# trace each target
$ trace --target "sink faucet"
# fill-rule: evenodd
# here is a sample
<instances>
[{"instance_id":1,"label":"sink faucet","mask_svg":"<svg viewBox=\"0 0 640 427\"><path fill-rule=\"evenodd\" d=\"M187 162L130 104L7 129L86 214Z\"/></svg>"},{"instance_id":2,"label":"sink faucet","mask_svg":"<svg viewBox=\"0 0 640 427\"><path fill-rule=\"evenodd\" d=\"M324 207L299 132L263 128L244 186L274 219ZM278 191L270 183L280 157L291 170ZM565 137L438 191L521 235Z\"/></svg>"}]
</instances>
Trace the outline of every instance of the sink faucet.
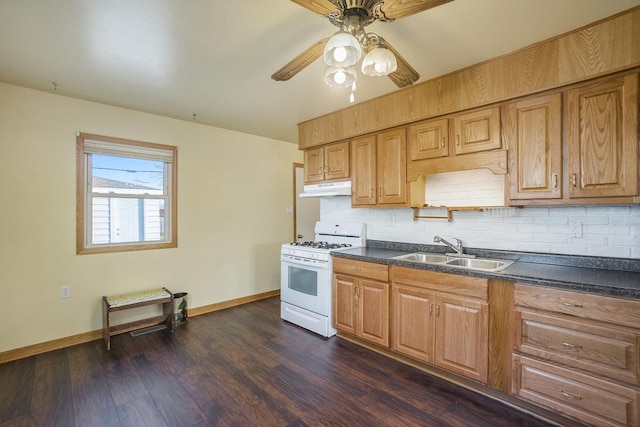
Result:
<instances>
[{"instance_id":1,"label":"sink faucet","mask_svg":"<svg viewBox=\"0 0 640 427\"><path fill-rule=\"evenodd\" d=\"M440 237L441 236L435 235L433 241L435 242L439 242L444 244L454 250L457 255L462 255L464 250L461 239L453 238L455 239L457 244L455 245L447 241Z\"/></svg>"}]
</instances>

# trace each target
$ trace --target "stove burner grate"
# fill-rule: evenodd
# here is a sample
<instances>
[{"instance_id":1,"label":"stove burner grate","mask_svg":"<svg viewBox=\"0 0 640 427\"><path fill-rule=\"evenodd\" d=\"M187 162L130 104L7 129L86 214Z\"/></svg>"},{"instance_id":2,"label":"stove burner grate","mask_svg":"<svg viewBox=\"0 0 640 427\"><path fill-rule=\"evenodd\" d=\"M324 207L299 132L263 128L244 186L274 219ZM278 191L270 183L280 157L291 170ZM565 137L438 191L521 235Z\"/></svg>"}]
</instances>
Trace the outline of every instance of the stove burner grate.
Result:
<instances>
[{"instance_id":1,"label":"stove burner grate","mask_svg":"<svg viewBox=\"0 0 640 427\"><path fill-rule=\"evenodd\" d=\"M343 243L332 243L320 241L306 241L304 242L294 242L290 244L293 246L297 246L314 248L319 249L335 249L351 247L353 244Z\"/></svg>"}]
</instances>

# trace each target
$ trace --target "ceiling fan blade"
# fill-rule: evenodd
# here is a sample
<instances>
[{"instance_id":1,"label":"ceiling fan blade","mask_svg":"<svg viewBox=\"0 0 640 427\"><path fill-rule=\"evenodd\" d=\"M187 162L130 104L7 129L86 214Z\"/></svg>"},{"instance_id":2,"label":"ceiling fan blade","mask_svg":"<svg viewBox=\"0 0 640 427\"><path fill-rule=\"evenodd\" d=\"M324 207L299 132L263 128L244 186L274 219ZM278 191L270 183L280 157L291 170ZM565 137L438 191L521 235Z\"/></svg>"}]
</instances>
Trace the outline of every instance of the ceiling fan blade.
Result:
<instances>
[{"instance_id":1,"label":"ceiling fan blade","mask_svg":"<svg viewBox=\"0 0 640 427\"><path fill-rule=\"evenodd\" d=\"M381 20L393 20L409 16L429 9L449 2L454 0L384 0L381 6L381 14L383 15Z\"/></svg>"},{"instance_id":2,"label":"ceiling fan blade","mask_svg":"<svg viewBox=\"0 0 640 427\"><path fill-rule=\"evenodd\" d=\"M284 81L288 80L294 76L317 59L323 55L324 47L329 38L325 38L315 43L273 74L272 73L271 79L278 81Z\"/></svg>"},{"instance_id":3,"label":"ceiling fan blade","mask_svg":"<svg viewBox=\"0 0 640 427\"><path fill-rule=\"evenodd\" d=\"M333 12L337 9L335 4L328 0L291 0L295 3L315 13L320 14L326 16Z\"/></svg>"},{"instance_id":4,"label":"ceiling fan blade","mask_svg":"<svg viewBox=\"0 0 640 427\"><path fill-rule=\"evenodd\" d=\"M397 70L387 76L400 88L411 85L417 81L420 77L419 73L385 40L380 38L383 45L385 46L395 55L397 63Z\"/></svg>"}]
</instances>

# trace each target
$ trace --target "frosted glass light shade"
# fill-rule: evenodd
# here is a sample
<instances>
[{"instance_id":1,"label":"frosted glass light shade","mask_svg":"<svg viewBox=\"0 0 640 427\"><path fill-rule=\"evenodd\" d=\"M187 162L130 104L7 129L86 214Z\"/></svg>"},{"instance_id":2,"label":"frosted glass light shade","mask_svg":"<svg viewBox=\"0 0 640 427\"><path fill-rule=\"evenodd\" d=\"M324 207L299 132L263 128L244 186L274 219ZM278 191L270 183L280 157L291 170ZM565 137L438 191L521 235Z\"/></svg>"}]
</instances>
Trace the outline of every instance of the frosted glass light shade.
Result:
<instances>
[{"instance_id":1,"label":"frosted glass light shade","mask_svg":"<svg viewBox=\"0 0 640 427\"><path fill-rule=\"evenodd\" d=\"M385 76L397 70L397 61L394 54L385 47L381 45L378 45L368 53L363 60L362 65L362 73L369 76Z\"/></svg>"},{"instance_id":2,"label":"frosted glass light shade","mask_svg":"<svg viewBox=\"0 0 640 427\"><path fill-rule=\"evenodd\" d=\"M353 83L357 80L357 76L354 67L348 67L344 68L340 67L328 67L325 73L324 81L328 85L332 87L339 88L343 88L352 87Z\"/></svg>"},{"instance_id":3,"label":"frosted glass light shade","mask_svg":"<svg viewBox=\"0 0 640 427\"><path fill-rule=\"evenodd\" d=\"M354 36L347 32L343 31L339 31L332 36L327 42L324 49L324 61L328 66L339 67L348 67L352 66L358 62L362 55L362 51L358 41Z\"/></svg>"}]
</instances>

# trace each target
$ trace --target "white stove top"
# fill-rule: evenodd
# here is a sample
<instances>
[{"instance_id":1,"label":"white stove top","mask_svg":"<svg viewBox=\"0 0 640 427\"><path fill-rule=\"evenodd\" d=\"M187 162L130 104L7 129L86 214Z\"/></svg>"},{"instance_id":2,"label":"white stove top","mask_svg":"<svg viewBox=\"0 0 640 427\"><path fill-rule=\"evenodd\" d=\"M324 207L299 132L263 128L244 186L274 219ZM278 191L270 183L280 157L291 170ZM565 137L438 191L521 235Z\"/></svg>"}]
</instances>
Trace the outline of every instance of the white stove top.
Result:
<instances>
[{"instance_id":1,"label":"white stove top","mask_svg":"<svg viewBox=\"0 0 640 427\"><path fill-rule=\"evenodd\" d=\"M341 222L334 222L318 221L315 227L315 241L299 242L295 242L282 245L281 253L285 255L294 255L300 257L318 258L318 254L327 254L326 259L330 251L346 249L365 246L366 242L365 231L365 224L361 223Z\"/></svg>"}]
</instances>

